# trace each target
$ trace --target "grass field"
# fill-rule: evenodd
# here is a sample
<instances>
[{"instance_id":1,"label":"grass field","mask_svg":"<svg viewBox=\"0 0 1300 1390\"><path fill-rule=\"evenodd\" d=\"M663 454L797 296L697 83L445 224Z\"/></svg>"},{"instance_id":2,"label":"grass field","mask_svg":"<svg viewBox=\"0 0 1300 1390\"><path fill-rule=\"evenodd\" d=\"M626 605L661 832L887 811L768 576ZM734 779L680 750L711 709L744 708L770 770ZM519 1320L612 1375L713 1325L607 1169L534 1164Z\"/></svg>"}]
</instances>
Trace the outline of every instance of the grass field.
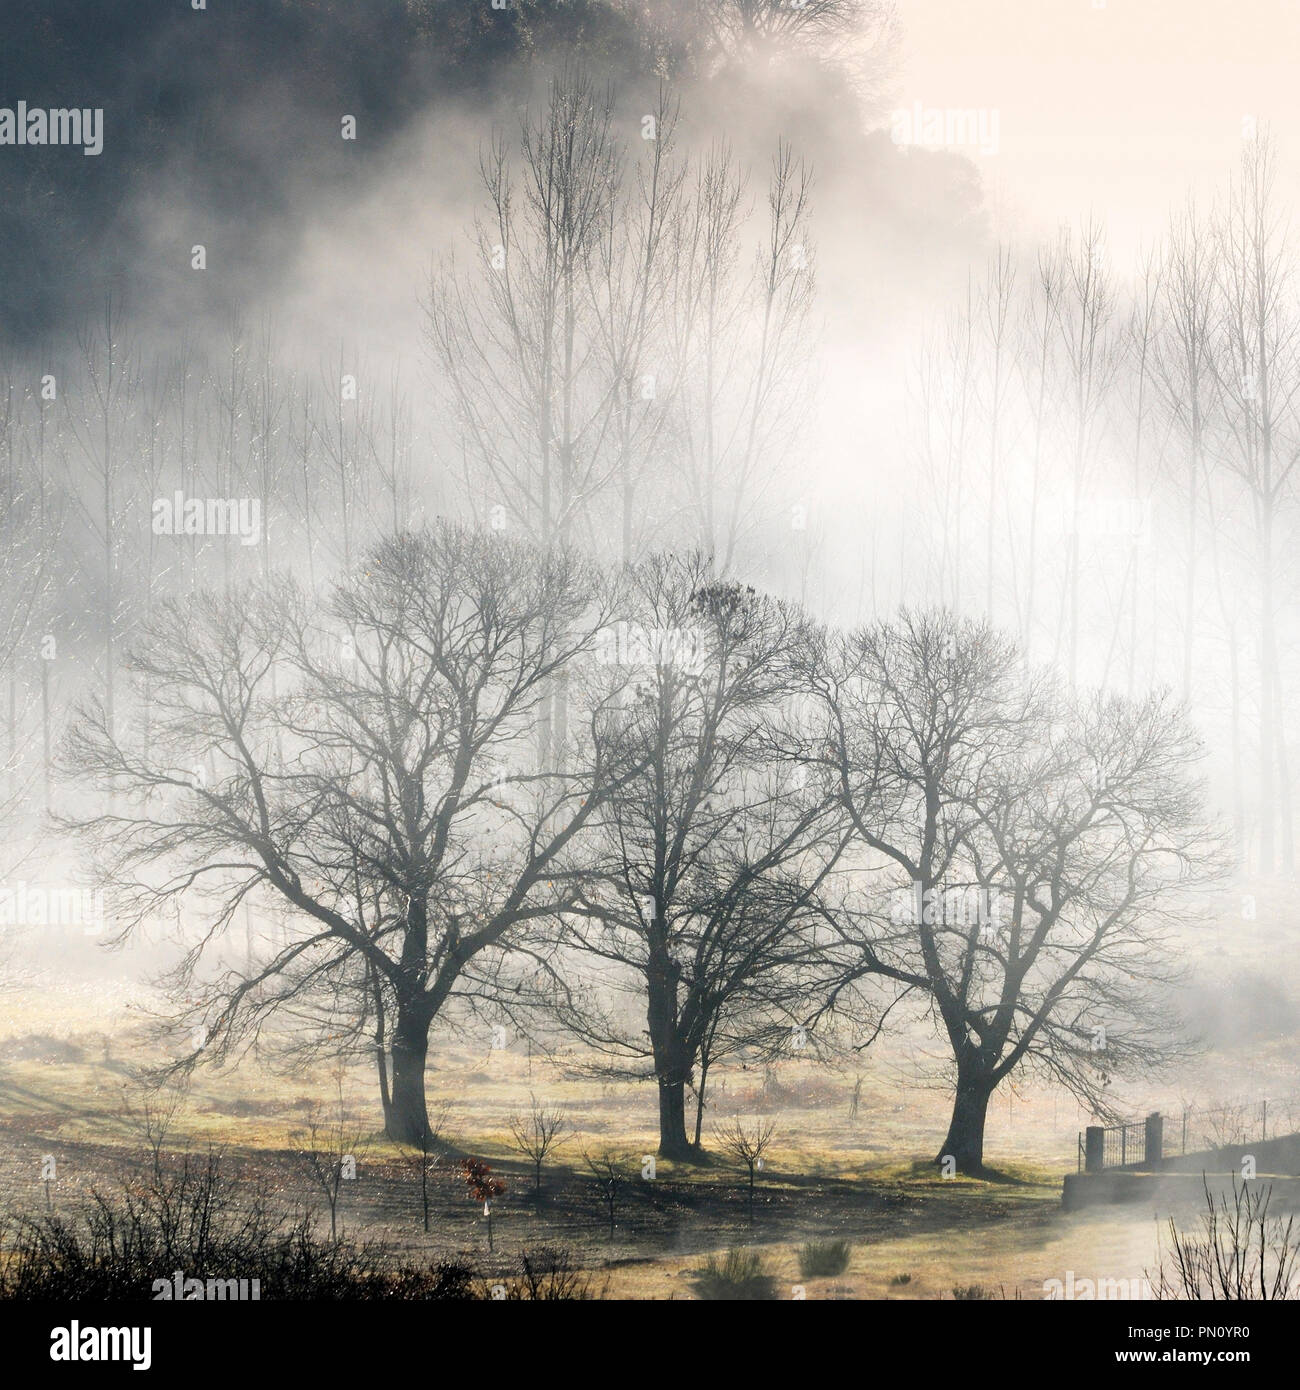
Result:
<instances>
[{"instance_id":1,"label":"grass field","mask_svg":"<svg viewBox=\"0 0 1300 1390\"><path fill-rule=\"evenodd\" d=\"M170 1123L167 1150L222 1150L227 1168L292 1212L310 1208L326 1224L325 1204L307 1175L301 1130L313 1109L355 1135L357 1178L343 1185L338 1214L342 1232L421 1257L464 1258L486 1273L506 1268L523 1248L569 1247L608 1298L689 1298L706 1257L744 1246L758 1253L779 1297L944 1299L956 1296L1037 1299L1052 1278L1141 1280L1158 1260L1159 1211L1132 1207L1068 1213L1060 1205L1061 1177L1076 1166L1076 1134L1088 1117L1061 1093L1017 1087L998 1092L990 1116L987 1154L994 1180L942 1179L929 1162L944 1134L947 1098L941 1087L916 1082L927 1071L925 1050L914 1039L877 1047L850 1068L794 1060L756 1071L725 1067L714 1077L705 1134L731 1116L770 1118L778 1126L749 1217L744 1170L716 1154L703 1166L656 1162L653 1180L641 1173L656 1144L652 1088L585 1075L581 1057L558 1061L440 1036L430 1058L430 1108L447 1101L447 1153L434 1171L426 1236L416 1160L382 1137L372 1071L299 1068L286 1072L247 1057L234 1067L199 1069ZM0 1202L8 1211L67 1211L143 1163L146 1153L137 1067L163 1058L142 1016L149 992L129 978L81 980L70 974L8 993L0 1036ZM510 1137L508 1119L533 1099L564 1110L567 1134L545 1166L540 1193ZM484 1158L508 1186L494 1206L492 1251L481 1209L469 1200L454 1164L460 1154ZM1239 1060L1257 1086L1287 1076L1291 1040L1279 1035ZM850 1243L847 1267L835 1276L803 1277L799 1246L832 1238ZM608 1150L620 1156L626 1177L616 1197L614 1230L585 1156ZM54 1182L40 1181L45 1157L57 1163ZM1225 1077L1230 1059L1201 1059Z\"/></svg>"}]
</instances>

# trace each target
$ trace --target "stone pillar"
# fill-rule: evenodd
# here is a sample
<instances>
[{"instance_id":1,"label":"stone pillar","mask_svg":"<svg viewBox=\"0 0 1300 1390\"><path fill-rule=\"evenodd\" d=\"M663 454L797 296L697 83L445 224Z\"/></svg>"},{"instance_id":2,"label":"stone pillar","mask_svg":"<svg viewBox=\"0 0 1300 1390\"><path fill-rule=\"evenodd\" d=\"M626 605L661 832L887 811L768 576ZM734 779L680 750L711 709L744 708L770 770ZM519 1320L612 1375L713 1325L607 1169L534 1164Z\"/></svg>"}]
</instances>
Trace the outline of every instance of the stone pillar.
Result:
<instances>
[{"instance_id":1,"label":"stone pillar","mask_svg":"<svg viewBox=\"0 0 1300 1390\"><path fill-rule=\"evenodd\" d=\"M1088 1126L1085 1131L1085 1173L1097 1173L1102 1171L1104 1166L1104 1129L1100 1126Z\"/></svg>"},{"instance_id":2,"label":"stone pillar","mask_svg":"<svg viewBox=\"0 0 1300 1390\"><path fill-rule=\"evenodd\" d=\"M1154 1112L1145 1119L1145 1151L1144 1166L1150 1168L1162 1167L1163 1121L1160 1112Z\"/></svg>"}]
</instances>

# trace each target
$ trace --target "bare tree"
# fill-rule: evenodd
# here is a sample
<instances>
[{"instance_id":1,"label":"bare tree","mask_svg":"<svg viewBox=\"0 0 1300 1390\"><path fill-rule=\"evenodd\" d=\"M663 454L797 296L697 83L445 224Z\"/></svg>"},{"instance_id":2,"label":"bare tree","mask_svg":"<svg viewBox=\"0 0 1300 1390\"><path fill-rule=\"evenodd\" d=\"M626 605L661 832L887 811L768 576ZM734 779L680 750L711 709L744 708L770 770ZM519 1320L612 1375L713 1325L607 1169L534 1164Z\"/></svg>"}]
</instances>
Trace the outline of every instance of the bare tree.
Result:
<instances>
[{"instance_id":1,"label":"bare tree","mask_svg":"<svg viewBox=\"0 0 1300 1390\"><path fill-rule=\"evenodd\" d=\"M616 215L623 157L614 136L612 98L577 70L552 79L546 111L522 121L516 174L505 138L498 135L481 163L490 212L474 229L475 265L463 273L450 261L435 274L426 303L427 338L441 374L462 450L473 469L466 480L472 504L512 522L543 547L577 537L587 507L609 480L609 458L604 446L619 384L596 354L601 329L588 288L609 276L608 224Z\"/></svg>"},{"instance_id":2,"label":"bare tree","mask_svg":"<svg viewBox=\"0 0 1300 1390\"><path fill-rule=\"evenodd\" d=\"M762 1169L764 1156L771 1145L776 1133L775 1122L759 1120L748 1126L738 1117L726 1125L714 1130L722 1150L746 1166L748 1178L747 1205L749 1223L753 1223L756 1172Z\"/></svg>"},{"instance_id":3,"label":"bare tree","mask_svg":"<svg viewBox=\"0 0 1300 1390\"><path fill-rule=\"evenodd\" d=\"M625 362L607 357L635 351L622 326L610 328L617 315L601 308L592 286L611 287L616 277L609 227L621 224L624 154L615 136L612 92L598 90L586 73L573 68L551 80L545 112L523 118L518 144L518 174L504 136L497 135L480 166L490 214L474 226L475 264L466 274L446 260L433 277L426 301L426 331L465 466L465 486L472 506L500 531L513 526L545 549L582 539L600 497L631 460L613 444L627 441ZM567 692L561 675L543 702L538 733L542 766L559 766L567 744ZM641 286L639 273L632 280L634 294Z\"/></svg>"},{"instance_id":4,"label":"bare tree","mask_svg":"<svg viewBox=\"0 0 1300 1390\"><path fill-rule=\"evenodd\" d=\"M1207 1179L1204 1184L1205 1204L1198 1233L1182 1232L1173 1218L1169 1218L1169 1251L1162 1251L1152 1295L1161 1300L1219 1301L1292 1300L1300 1296L1300 1233L1296 1232L1294 1215L1270 1216L1273 1187L1253 1190L1251 1184L1233 1179L1231 1195L1211 1192Z\"/></svg>"},{"instance_id":5,"label":"bare tree","mask_svg":"<svg viewBox=\"0 0 1300 1390\"><path fill-rule=\"evenodd\" d=\"M309 1112L304 1127L290 1134L291 1141L299 1145L299 1153L311 1183L324 1195L330 1214L331 1240L338 1241L338 1214L343 1183L357 1179L357 1164L369 1145L366 1128L351 1120L345 1100L342 1072L336 1076L337 1102L329 1116L318 1105Z\"/></svg>"},{"instance_id":6,"label":"bare tree","mask_svg":"<svg viewBox=\"0 0 1300 1390\"><path fill-rule=\"evenodd\" d=\"M583 1153L584 1161L596 1181L602 1202L606 1209L609 1226L609 1241L613 1241L615 1237L617 1212L620 1195L627 1179L627 1172L623 1160L612 1150L606 1149L596 1153Z\"/></svg>"},{"instance_id":7,"label":"bare tree","mask_svg":"<svg viewBox=\"0 0 1300 1390\"><path fill-rule=\"evenodd\" d=\"M102 316L84 325L77 337L82 365L78 389L64 389L63 398L68 420L85 463L84 486L70 490L91 543L85 564L99 599L99 636L102 643L102 686L106 723L112 729L115 720L119 633L127 616L123 595L124 519L131 504L130 441L138 362L133 344L127 338L121 301L111 296L106 297Z\"/></svg>"},{"instance_id":8,"label":"bare tree","mask_svg":"<svg viewBox=\"0 0 1300 1390\"><path fill-rule=\"evenodd\" d=\"M941 348L945 390L942 456L942 493L945 572L951 570L950 587L941 587L942 601L958 609L962 606L966 539L963 528L969 504L967 488L976 413L978 384L973 288L968 281L965 303L949 315Z\"/></svg>"},{"instance_id":9,"label":"bare tree","mask_svg":"<svg viewBox=\"0 0 1300 1390\"><path fill-rule=\"evenodd\" d=\"M138 1135L148 1154L151 1174L155 1183L161 1183L164 1175L164 1156L175 1129L177 1117L188 1093L188 1077L164 1079L161 1084L152 1084L148 1078L138 1079L135 1097L124 1088L122 1109L124 1119Z\"/></svg>"},{"instance_id":10,"label":"bare tree","mask_svg":"<svg viewBox=\"0 0 1300 1390\"><path fill-rule=\"evenodd\" d=\"M941 615L906 615L896 624L878 624L833 644L817 678L828 718L810 756L834 774L845 813L864 852L864 906L831 914L861 954L849 972L924 993L951 1049L955 1076L953 1113L937 1162L949 1156L961 1172L982 1171L985 1116L992 1090L1018 1066L1036 1067L1091 1105L1105 1109L1104 1088L1113 1072L1154 1067L1177 1053L1164 987L1178 970L1167 942L1173 915L1223 867L1216 839L1201 821L1197 789L1190 777L1199 746L1171 700L1156 695L1134 704L1110 697L1067 698L1042 676L1024 674L1013 645L986 627Z\"/></svg>"},{"instance_id":11,"label":"bare tree","mask_svg":"<svg viewBox=\"0 0 1300 1390\"><path fill-rule=\"evenodd\" d=\"M1183 698L1190 701L1195 640L1200 535L1198 528L1205 477L1205 450L1214 402L1213 353L1215 349L1217 254L1214 236L1191 204L1171 226L1162 291L1162 322L1153 343L1153 377L1164 410L1174 424L1183 447L1185 466L1179 485L1185 500L1184 645L1182 683Z\"/></svg>"},{"instance_id":12,"label":"bare tree","mask_svg":"<svg viewBox=\"0 0 1300 1390\"><path fill-rule=\"evenodd\" d=\"M1080 595L1083 578L1083 543L1086 495L1093 482L1093 472L1109 389L1114 381L1119 359L1112 327L1117 296L1105 259L1104 233L1100 224L1091 220L1083 225L1077 238L1063 233L1061 259L1064 270L1064 289L1060 302L1058 325L1065 371L1064 402L1069 441L1068 551L1057 646L1058 660L1062 641L1065 647L1065 667L1071 687L1077 682L1081 628Z\"/></svg>"},{"instance_id":13,"label":"bare tree","mask_svg":"<svg viewBox=\"0 0 1300 1390\"><path fill-rule=\"evenodd\" d=\"M1028 513L1024 521L1025 547L1023 564L1018 571L1021 644L1027 652L1033 648L1039 576L1041 508L1048 475L1050 448L1049 430L1058 377L1056 344L1064 289L1064 271L1059 247L1046 247L1038 252L1036 275L1022 312L1018 356L1019 374L1028 410L1030 439Z\"/></svg>"},{"instance_id":14,"label":"bare tree","mask_svg":"<svg viewBox=\"0 0 1300 1390\"><path fill-rule=\"evenodd\" d=\"M526 756L540 699L563 667L590 648L610 613L597 574L565 551L536 554L529 547L446 525L380 545L362 573L336 589L321 611L289 581L164 605L131 665L138 680L151 683L156 714L152 758L109 728L102 704L91 703L70 741L70 764L99 785L132 794L132 809L69 821L105 854L113 882L123 885L124 935L165 904L190 899L206 905L211 925L176 969L180 992L196 998L209 1056L255 1042L268 1015L345 970L357 988L370 970L390 1014L391 1085L385 1119L390 1138L418 1145L427 1127L423 1079L430 1027L453 998L472 1003L494 992L509 948L537 956L538 934L521 940L519 928L551 920L576 898L572 846L613 789L592 760L562 775L533 773ZM286 930L253 967L206 977L200 968L246 899L283 913Z\"/></svg>"},{"instance_id":15,"label":"bare tree","mask_svg":"<svg viewBox=\"0 0 1300 1390\"><path fill-rule=\"evenodd\" d=\"M793 765L782 769L777 732L782 703L794 692L795 651L806 627L799 612L737 584L715 581L703 560L654 559L632 579L635 620L617 631L609 660L622 701L598 727L602 759L622 783L593 822L598 835L567 940L573 949L613 970L613 983L644 1011L646 1030L631 1030L620 1011L602 1008L572 985L561 998L562 1016L579 1035L612 1058L650 1061L659 1094L660 1154L682 1160L697 1152L708 1064L745 1047L773 1053L788 1048L792 1032L815 1010L822 956L808 929L817 916L812 901L833 870L838 845L825 798L799 786ZM698 1102L695 1145L687 1141L684 1094L694 1075Z\"/></svg>"},{"instance_id":16,"label":"bare tree","mask_svg":"<svg viewBox=\"0 0 1300 1390\"><path fill-rule=\"evenodd\" d=\"M1122 340L1125 425L1130 433L1132 452L1130 495L1120 515L1127 517L1127 558L1115 606L1115 618L1101 682L1107 684L1118 649L1127 646L1125 691L1131 699L1136 691L1143 556L1152 539L1150 517L1154 488L1150 460L1160 458L1159 413L1154 403L1159 387L1158 357L1164 323L1165 301L1164 266L1154 253L1144 259ZM1189 602L1185 628L1183 702L1190 702L1193 616ZM1195 544L1198 485L1193 479L1189 518L1189 543Z\"/></svg>"},{"instance_id":17,"label":"bare tree","mask_svg":"<svg viewBox=\"0 0 1300 1390\"><path fill-rule=\"evenodd\" d=\"M5 727L4 748L0 760L6 779L0 813L8 809L11 826L37 775L30 749L36 738L28 723L28 680L33 658L41 672L41 764L47 808L49 803L51 725L49 668L58 648L47 630L58 601L59 557L57 551L62 532L62 499L50 480L47 453L47 410L39 395L16 378L11 361L0 357L0 679L4 684L3 716Z\"/></svg>"},{"instance_id":18,"label":"bare tree","mask_svg":"<svg viewBox=\"0 0 1300 1390\"><path fill-rule=\"evenodd\" d=\"M783 458L794 448L810 386L808 329L815 265L809 234L810 171L783 143L774 156L764 219L752 271L746 274L740 258L745 235L747 179L726 147L715 148L695 169L677 225L671 260L678 269L671 287L667 334L676 398L677 445L693 546L713 558L720 574L730 574Z\"/></svg>"},{"instance_id":19,"label":"bare tree","mask_svg":"<svg viewBox=\"0 0 1300 1390\"><path fill-rule=\"evenodd\" d=\"M423 1231L427 1234L430 1229L430 1179L450 1148L449 1128L453 1105L449 1100L427 1110L428 1122L412 1160L419 1175Z\"/></svg>"},{"instance_id":20,"label":"bare tree","mask_svg":"<svg viewBox=\"0 0 1300 1390\"><path fill-rule=\"evenodd\" d=\"M988 493L985 558L985 612L993 618L995 597L995 557L999 547L998 524L1005 481L1002 465L1008 442L1008 396L1012 382L1016 264L1010 247L999 247L989 268L980 301L983 348L987 359L985 398L988 438Z\"/></svg>"},{"instance_id":21,"label":"bare tree","mask_svg":"<svg viewBox=\"0 0 1300 1390\"><path fill-rule=\"evenodd\" d=\"M813 255L807 228L810 173L784 144L776 151L762 222L749 216L746 176L725 146L694 159L675 150L676 105L665 90L642 120L643 154L634 162L615 137L613 94L598 91L581 71L555 78L544 115L523 120L517 157L499 136L481 164L490 215L475 225L473 263L443 262L426 299L426 334L454 430L471 504L501 528L516 526L540 544L583 539L603 551L612 506L618 553L626 563L644 555L648 539L682 531L726 573L753 532L776 474L795 443L810 380L806 337L813 282ZM542 736L563 747L563 691L556 691L552 728ZM652 463L666 486L645 495L640 480Z\"/></svg>"},{"instance_id":22,"label":"bare tree","mask_svg":"<svg viewBox=\"0 0 1300 1390\"><path fill-rule=\"evenodd\" d=\"M610 419L604 435L612 487L617 493L618 554L625 565L639 560L675 521L676 498L646 483L662 481L662 470L671 462L674 443L676 396L679 387L664 343L675 272L676 227L685 212L686 162L676 154L677 102L662 86L654 110L642 116L642 156L628 159L620 174L618 196L610 205L598 239L597 258L601 277L592 290L595 332L592 355L596 371L606 373ZM602 508L593 507L597 545Z\"/></svg>"},{"instance_id":23,"label":"bare tree","mask_svg":"<svg viewBox=\"0 0 1300 1390\"><path fill-rule=\"evenodd\" d=\"M568 1126L565 1112L561 1109L549 1109L539 1106L535 1098L530 1097L531 1107L527 1115L513 1113L506 1119L516 1148L533 1164L536 1192L540 1193L542 1169L545 1160L567 1132Z\"/></svg>"},{"instance_id":24,"label":"bare tree","mask_svg":"<svg viewBox=\"0 0 1300 1390\"><path fill-rule=\"evenodd\" d=\"M1224 441L1215 452L1237 480L1250 513L1257 592L1258 624L1259 793L1259 871L1271 875L1279 864L1289 873L1295 864L1290 823L1289 779L1276 625L1279 522L1292 500L1295 466L1300 457L1300 330L1285 214L1276 196L1276 158L1267 138L1248 143L1226 204L1217 221L1219 306L1216 346L1210 360L1223 410Z\"/></svg>"}]
</instances>

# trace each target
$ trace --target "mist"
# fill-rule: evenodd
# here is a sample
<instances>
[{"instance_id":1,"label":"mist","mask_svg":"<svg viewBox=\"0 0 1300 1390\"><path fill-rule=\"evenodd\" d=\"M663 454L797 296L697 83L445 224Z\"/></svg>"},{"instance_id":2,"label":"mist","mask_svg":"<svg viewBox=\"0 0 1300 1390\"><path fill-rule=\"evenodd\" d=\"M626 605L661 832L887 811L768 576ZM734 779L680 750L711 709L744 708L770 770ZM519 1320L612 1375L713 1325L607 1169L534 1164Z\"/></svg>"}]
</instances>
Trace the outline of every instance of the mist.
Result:
<instances>
[{"instance_id":1,"label":"mist","mask_svg":"<svg viewBox=\"0 0 1300 1390\"><path fill-rule=\"evenodd\" d=\"M1296 1298L1300 987L1294 949L1300 315L1295 11L1253 0L1230 21L1206 4L900 0L391 0L82 4L12 16L0 56L0 824L0 1124L7 1134L0 1295L67 1305L136 1301L864 1300L1153 1302ZM1166 1335L1147 1308L1104 1324L1107 1350ZM166 1234L190 1201L214 1215L200 1245Z\"/></svg>"}]
</instances>

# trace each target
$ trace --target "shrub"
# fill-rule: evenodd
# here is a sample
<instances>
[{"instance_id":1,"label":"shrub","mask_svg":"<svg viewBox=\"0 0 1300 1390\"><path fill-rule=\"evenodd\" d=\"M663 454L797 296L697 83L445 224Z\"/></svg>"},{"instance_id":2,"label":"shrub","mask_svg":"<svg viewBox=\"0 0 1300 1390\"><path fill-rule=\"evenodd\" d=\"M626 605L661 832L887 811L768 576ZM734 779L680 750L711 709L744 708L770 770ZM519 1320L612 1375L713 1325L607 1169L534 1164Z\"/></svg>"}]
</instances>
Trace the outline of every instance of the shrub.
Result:
<instances>
[{"instance_id":1,"label":"shrub","mask_svg":"<svg viewBox=\"0 0 1300 1390\"><path fill-rule=\"evenodd\" d=\"M522 1251L517 1258L515 1274L507 1281L497 1281L487 1287L487 1296L513 1301L559 1301L599 1299L603 1293L594 1291L591 1276L575 1263L572 1253L567 1247L540 1247ZM503 1289L504 1293L493 1291Z\"/></svg>"},{"instance_id":2,"label":"shrub","mask_svg":"<svg viewBox=\"0 0 1300 1390\"><path fill-rule=\"evenodd\" d=\"M698 1298L705 1300L775 1300L775 1279L765 1271L761 1256L755 1251L730 1249L720 1264L716 1255L710 1255L706 1263L694 1276L692 1285Z\"/></svg>"},{"instance_id":3,"label":"shrub","mask_svg":"<svg viewBox=\"0 0 1300 1390\"><path fill-rule=\"evenodd\" d=\"M996 1297L993 1292L981 1284L972 1284L967 1286L954 1286L952 1290L953 1298L960 1301L983 1301L992 1300Z\"/></svg>"},{"instance_id":4,"label":"shrub","mask_svg":"<svg viewBox=\"0 0 1300 1390\"><path fill-rule=\"evenodd\" d=\"M908 1273L900 1273L892 1276L889 1281L890 1286L896 1287L905 1286L911 1283L913 1277Z\"/></svg>"},{"instance_id":5,"label":"shrub","mask_svg":"<svg viewBox=\"0 0 1300 1390\"><path fill-rule=\"evenodd\" d=\"M798 1257L801 1276L805 1279L840 1275L848 1268L852 1247L846 1239L833 1240L808 1242L799 1249Z\"/></svg>"},{"instance_id":6,"label":"shrub","mask_svg":"<svg viewBox=\"0 0 1300 1390\"><path fill-rule=\"evenodd\" d=\"M327 1240L317 1235L308 1214L286 1222L275 1217L260 1194L243 1194L222 1176L219 1157L211 1153L203 1163L188 1156L170 1168L158 1164L149 1178L132 1180L112 1195L95 1192L76 1216L49 1213L12 1222L1 1241L8 1254L0 1273L0 1298L23 1300L152 1301L155 1280L171 1282L177 1269L187 1278L258 1280L260 1299L362 1300L385 1299L435 1301L475 1299L474 1271L454 1263L404 1264L380 1244Z\"/></svg>"},{"instance_id":7,"label":"shrub","mask_svg":"<svg viewBox=\"0 0 1300 1390\"><path fill-rule=\"evenodd\" d=\"M1270 1215L1272 1187L1256 1190L1233 1177L1232 1192L1213 1193L1203 1175L1204 1206L1198 1233L1181 1232L1171 1217L1169 1227L1172 1249L1160 1251L1160 1265L1152 1285L1155 1298L1163 1300L1216 1300L1247 1301L1293 1300L1300 1297L1300 1235L1293 1212L1283 1218Z\"/></svg>"}]
</instances>

